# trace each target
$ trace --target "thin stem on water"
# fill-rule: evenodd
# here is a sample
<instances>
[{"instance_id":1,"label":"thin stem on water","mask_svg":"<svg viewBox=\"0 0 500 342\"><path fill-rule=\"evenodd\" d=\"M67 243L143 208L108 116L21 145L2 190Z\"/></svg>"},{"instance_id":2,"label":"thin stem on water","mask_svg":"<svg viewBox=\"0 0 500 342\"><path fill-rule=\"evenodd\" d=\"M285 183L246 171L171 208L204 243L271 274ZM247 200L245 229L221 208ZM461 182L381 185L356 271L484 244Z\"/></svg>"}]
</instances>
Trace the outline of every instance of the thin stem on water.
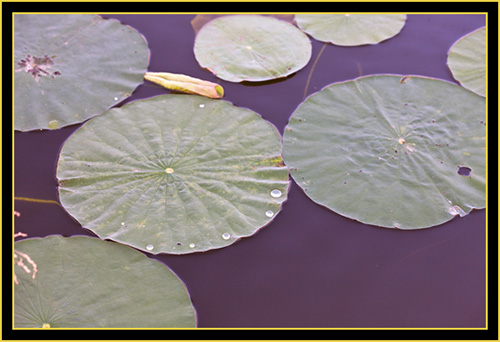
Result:
<instances>
[{"instance_id":1,"label":"thin stem on water","mask_svg":"<svg viewBox=\"0 0 500 342\"><path fill-rule=\"evenodd\" d=\"M14 197L14 200L24 201L40 203L52 204L56 204L60 206L62 205L59 202L52 200L37 199L33 198L23 197Z\"/></svg>"},{"instance_id":2,"label":"thin stem on water","mask_svg":"<svg viewBox=\"0 0 500 342\"><path fill-rule=\"evenodd\" d=\"M328 43L324 43L315 60L312 67L307 79L306 84L304 91L303 99L305 99L306 98L308 89L312 74L320 57L322 54L327 44Z\"/></svg>"}]
</instances>

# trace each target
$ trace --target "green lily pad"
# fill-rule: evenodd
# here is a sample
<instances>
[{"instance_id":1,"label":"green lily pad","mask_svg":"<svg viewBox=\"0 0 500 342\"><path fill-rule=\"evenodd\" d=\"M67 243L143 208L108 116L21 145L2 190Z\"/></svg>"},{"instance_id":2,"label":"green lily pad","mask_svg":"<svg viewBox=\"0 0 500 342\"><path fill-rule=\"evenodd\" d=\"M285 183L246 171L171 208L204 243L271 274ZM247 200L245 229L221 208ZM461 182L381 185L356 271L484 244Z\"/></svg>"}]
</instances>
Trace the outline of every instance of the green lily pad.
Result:
<instances>
[{"instance_id":1,"label":"green lily pad","mask_svg":"<svg viewBox=\"0 0 500 342\"><path fill-rule=\"evenodd\" d=\"M84 121L93 116L100 114L129 96L138 85L142 83L149 63L149 50L145 38L133 28L123 25L115 20L107 20L95 15L15 14L14 19L14 57L15 129L23 131L38 129L54 129Z\"/></svg>"},{"instance_id":2,"label":"green lily pad","mask_svg":"<svg viewBox=\"0 0 500 342\"><path fill-rule=\"evenodd\" d=\"M391 228L414 229L434 226L445 222L457 215L463 216L475 208L485 208L486 152L485 99L457 85L441 80L417 76L387 75L373 75L330 85L307 98L292 115L284 133L283 158L296 182L312 200L342 215L368 224Z\"/></svg>"},{"instance_id":3,"label":"green lily pad","mask_svg":"<svg viewBox=\"0 0 500 342\"><path fill-rule=\"evenodd\" d=\"M295 17L297 23L300 28L317 40L343 46L354 46L368 44L375 44L393 37L399 33L405 24L406 20L406 15L400 14L297 14Z\"/></svg>"},{"instance_id":4,"label":"green lily pad","mask_svg":"<svg viewBox=\"0 0 500 342\"><path fill-rule=\"evenodd\" d=\"M453 44L448 53L448 57L447 64L452 73L454 78L464 87L482 96L486 96L486 28L482 27L466 35Z\"/></svg>"},{"instance_id":5,"label":"green lily pad","mask_svg":"<svg viewBox=\"0 0 500 342\"><path fill-rule=\"evenodd\" d=\"M227 16L227 14L197 14L191 21L191 25L196 35L199 31L205 24L214 19L223 16ZM292 24L294 23L294 15L292 14L267 14L262 16L268 16L285 21L286 21Z\"/></svg>"},{"instance_id":6,"label":"green lily pad","mask_svg":"<svg viewBox=\"0 0 500 342\"><path fill-rule=\"evenodd\" d=\"M282 202L286 200L289 184L288 169L282 165L281 150L281 136L274 126L253 111L236 107L226 101L209 99L193 95L175 95L171 94L139 101L114 109L87 122L66 141L59 156L57 175L61 203L76 220L102 238L115 240L148 252L180 254L225 247L246 236L250 236L269 223L280 210Z\"/></svg>"},{"instance_id":7,"label":"green lily pad","mask_svg":"<svg viewBox=\"0 0 500 342\"><path fill-rule=\"evenodd\" d=\"M15 286L14 324L16 328L136 328L196 327L196 313L184 284L168 267L129 247L115 243L84 236L65 238L61 236L51 236L44 238L25 239L14 244L16 251L27 255L36 265L37 271L33 279L32 273L27 273L20 267L14 267L18 282Z\"/></svg>"},{"instance_id":8,"label":"green lily pad","mask_svg":"<svg viewBox=\"0 0 500 342\"><path fill-rule=\"evenodd\" d=\"M310 60L312 48L309 38L301 31L290 23L274 18L255 15L231 15L217 18L210 21L201 28L196 37L194 47L195 56L200 66L209 70L221 79L232 82L251 81L264 81L288 76L303 68Z\"/></svg>"}]
</instances>

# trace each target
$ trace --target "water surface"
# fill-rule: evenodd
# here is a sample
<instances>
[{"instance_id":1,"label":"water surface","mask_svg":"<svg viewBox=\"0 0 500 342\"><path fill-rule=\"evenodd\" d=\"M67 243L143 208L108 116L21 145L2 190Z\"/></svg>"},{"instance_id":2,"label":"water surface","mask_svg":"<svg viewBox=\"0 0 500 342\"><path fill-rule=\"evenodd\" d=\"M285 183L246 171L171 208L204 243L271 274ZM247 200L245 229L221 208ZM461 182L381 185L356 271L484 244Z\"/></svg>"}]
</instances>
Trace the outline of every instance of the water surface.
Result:
<instances>
[{"instance_id":1,"label":"water surface","mask_svg":"<svg viewBox=\"0 0 500 342\"><path fill-rule=\"evenodd\" d=\"M405 231L373 227L352 221L313 203L293 181L289 198L273 222L254 235L223 249L183 256L163 255L153 257L169 266L185 282L197 311L199 327L410 327L485 327L485 210L477 211L434 228L412 231ZM485 15L409 15L405 26L399 35L377 45L354 47L337 47L312 40L313 54L310 63L302 70L284 80L254 84L235 84L220 80L198 66L193 53L194 32L190 23L195 15L107 15L135 28L145 36L151 50L150 71L165 71L185 74L219 83L225 88L225 99L239 106L252 109L274 124L282 134L290 116L306 95L316 92L331 83L377 73L413 74L434 77L455 82L446 65L447 51L455 41L465 34L485 25ZM55 170L58 153L65 139L81 125L76 125L53 131L15 133L15 196L57 200ZM16 229L34 238L54 234L95 236L76 222L59 205L16 201L15 208L22 216L16 219ZM126 102L166 93L167 91L149 83L143 83ZM313 70L313 63L322 52Z\"/></svg>"}]
</instances>

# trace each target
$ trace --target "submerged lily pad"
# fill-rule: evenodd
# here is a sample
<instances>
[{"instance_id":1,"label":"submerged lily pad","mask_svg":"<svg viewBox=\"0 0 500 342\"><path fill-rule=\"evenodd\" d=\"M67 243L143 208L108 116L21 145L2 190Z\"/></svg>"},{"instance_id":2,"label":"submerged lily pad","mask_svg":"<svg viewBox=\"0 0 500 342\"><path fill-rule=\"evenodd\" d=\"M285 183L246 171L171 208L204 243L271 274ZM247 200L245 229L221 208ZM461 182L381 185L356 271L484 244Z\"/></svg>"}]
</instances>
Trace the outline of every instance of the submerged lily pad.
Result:
<instances>
[{"instance_id":1,"label":"submerged lily pad","mask_svg":"<svg viewBox=\"0 0 500 342\"><path fill-rule=\"evenodd\" d=\"M143 328L196 327L196 313L184 284L171 270L164 265L127 246L90 237L73 237L51 236L44 238L25 239L15 244L15 250L29 256L37 266L37 272L35 277L16 267L16 275L19 282L15 287L14 324L16 328Z\"/></svg>"},{"instance_id":2,"label":"submerged lily pad","mask_svg":"<svg viewBox=\"0 0 500 342\"><path fill-rule=\"evenodd\" d=\"M134 102L120 108L116 108L87 122L66 141L60 154L57 168L60 202L76 220L102 238L115 240L148 252L180 254L225 247L242 237L251 235L270 222L279 211L287 196L289 181L287 168L283 166L281 155L281 138L276 128L253 111L236 107L225 101L208 99L193 95L175 95L171 94Z\"/></svg>"},{"instance_id":3,"label":"submerged lily pad","mask_svg":"<svg viewBox=\"0 0 500 342\"><path fill-rule=\"evenodd\" d=\"M275 18L256 15L232 15L217 18L210 21L201 28L196 37L194 47L195 56L201 67L208 69L218 77L224 80L233 82L250 81L264 81L284 77L294 73L303 68L310 60L312 48L308 37L300 30L291 24Z\"/></svg>"},{"instance_id":4,"label":"submerged lily pad","mask_svg":"<svg viewBox=\"0 0 500 342\"><path fill-rule=\"evenodd\" d=\"M482 27L466 35L453 44L448 53L448 58L447 63L455 79L464 87L482 96L486 96L486 28Z\"/></svg>"},{"instance_id":5,"label":"submerged lily pad","mask_svg":"<svg viewBox=\"0 0 500 342\"><path fill-rule=\"evenodd\" d=\"M317 40L343 46L352 46L368 44L375 44L393 37L399 33L405 24L406 20L406 15L402 14L297 14L295 17L297 23L300 28Z\"/></svg>"},{"instance_id":6,"label":"submerged lily pad","mask_svg":"<svg viewBox=\"0 0 500 342\"><path fill-rule=\"evenodd\" d=\"M475 208L485 208L486 153L485 148L485 99L457 85L441 80L415 76L387 75L373 75L328 86L307 98L294 112L284 133L284 160L296 182L312 200L342 215L367 224L405 229L425 228L443 223L458 215L463 216Z\"/></svg>"},{"instance_id":7,"label":"submerged lily pad","mask_svg":"<svg viewBox=\"0 0 500 342\"><path fill-rule=\"evenodd\" d=\"M102 113L114 105L129 97L135 88L142 83L149 63L149 50L145 38L133 28L123 25L115 20L106 20L96 15L24 14L15 14L14 19L14 57L15 129L23 131L38 129L54 129L81 122L91 117Z\"/></svg>"}]
</instances>

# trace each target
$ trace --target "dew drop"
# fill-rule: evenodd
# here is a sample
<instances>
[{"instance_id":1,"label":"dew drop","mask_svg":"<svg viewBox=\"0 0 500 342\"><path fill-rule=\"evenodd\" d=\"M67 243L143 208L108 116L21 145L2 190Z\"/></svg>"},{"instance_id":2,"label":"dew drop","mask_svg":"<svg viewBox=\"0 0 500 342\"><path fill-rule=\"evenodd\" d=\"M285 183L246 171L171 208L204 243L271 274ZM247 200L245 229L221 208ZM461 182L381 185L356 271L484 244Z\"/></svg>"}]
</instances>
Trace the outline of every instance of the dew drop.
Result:
<instances>
[{"instance_id":1,"label":"dew drop","mask_svg":"<svg viewBox=\"0 0 500 342\"><path fill-rule=\"evenodd\" d=\"M150 244L151 245L147 245L146 248L149 252L150 251L154 249L154 246Z\"/></svg>"},{"instance_id":2,"label":"dew drop","mask_svg":"<svg viewBox=\"0 0 500 342\"><path fill-rule=\"evenodd\" d=\"M121 225L124 226L125 224L125 222L121 222Z\"/></svg>"},{"instance_id":3,"label":"dew drop","mask_svg":"<svg viewBox=\"0 0 500 342\"><path fill-rule=\"evenodd\" d=\"M114 99L116 102L119 98L118 97L114 97Z\"/></svg>"},{"instance_id":4,"label":"dew drop","mask_svg":"<svg viewBox=\"0 0 500 342\"><path fill-rule=\"evenodd\" d=\"M267 211L266 210L265 215L268 217L273 217L274 215L273 211L269 211L271 210Z\"/></svg>"},{"instance_id":5,"label":"dew drop","mask_svg":"<svg viewBox=\"0 0 500 342\"><path fill-rule=\"evenodd\" d=\"M281 197L282 193L280 190L276 189L275 189L271 191L270 194L272 197L277 198Z\"/></svg>"},{"instance_id":6,"label":"dew drop","mask_svg":"<svg viewBox=\"0 0 500 342\"><path fill-rule=\"evenodd\" d=\"M200 104L199 106L200 108L204 108L205 106L205 104Z\"/></svg>"},{"instance_id":7,"label":"dew drop","mask_svg":"<svg viewBox=\"0 0 500 342\"><path fill-rule=\"evenodd\" d=\"M189 246L190 248L194 248L195 246L195 244L194 243L190 243Z\"/></svg>"},{"instance_id":8,"label":"dew drop","mask_svg":"<svg viewBox=\"0 0 500 342\"><path fill-rule=\"evenodd\" d=\"M222 234L222 238L225 240L228 240L229 239L231 235L230 234L226 232L227 233Z\"/></svg>"}]
</instances>

